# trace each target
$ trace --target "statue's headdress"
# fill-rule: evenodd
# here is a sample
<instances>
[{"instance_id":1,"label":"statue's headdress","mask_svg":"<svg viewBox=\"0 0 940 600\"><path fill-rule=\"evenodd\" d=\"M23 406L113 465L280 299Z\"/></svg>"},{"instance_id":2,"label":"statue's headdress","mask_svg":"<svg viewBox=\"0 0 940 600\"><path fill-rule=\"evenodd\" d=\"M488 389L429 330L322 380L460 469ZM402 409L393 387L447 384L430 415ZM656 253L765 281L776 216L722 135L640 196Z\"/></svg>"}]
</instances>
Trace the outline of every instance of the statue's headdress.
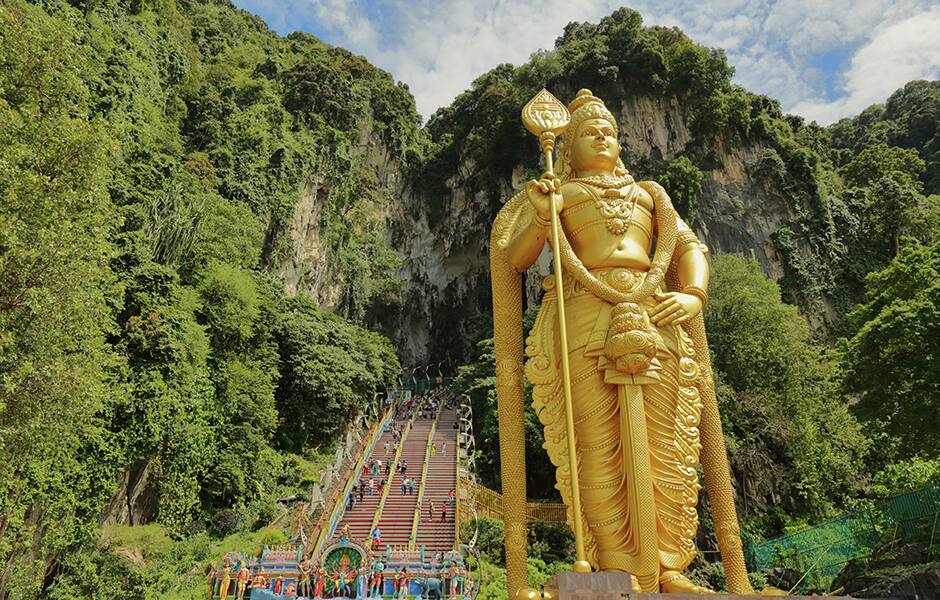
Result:
<instances>
[{"instance_id":1,"label":"statue's headdress","mask_svg":"<svg viewBox=\"0 0 940 600\"><path fill-rule=\"evenodd\" d=\"M578 91L575 99L569 104L570 120L562 135L565 140L572 140L574 137L580 124L587 119L603 118L616 127L617 122L613 114L608 110L603 101L599 98L595 97L589 89L582 89Z\"/></svg>"},{"instance_id":2,"label":"statue's headdress","mask_svg":"<svg viewBox=\"0 0 940 600\"><path fill-rule=\"evenodd\" d=\"M575 137L580 124L589 119L604 119L608 121L616 128L617 124L616 119L601 99L593 95L592 91L586 88L578 91L575 99L569 104L570 120L563 133L562 138L558 145L559 156L556 165L556 173L563 182L574 176L570 164L569 148ZM629 173L619 157L614 171L615 175L620 176Z\"/></svg>"}]
</instances>

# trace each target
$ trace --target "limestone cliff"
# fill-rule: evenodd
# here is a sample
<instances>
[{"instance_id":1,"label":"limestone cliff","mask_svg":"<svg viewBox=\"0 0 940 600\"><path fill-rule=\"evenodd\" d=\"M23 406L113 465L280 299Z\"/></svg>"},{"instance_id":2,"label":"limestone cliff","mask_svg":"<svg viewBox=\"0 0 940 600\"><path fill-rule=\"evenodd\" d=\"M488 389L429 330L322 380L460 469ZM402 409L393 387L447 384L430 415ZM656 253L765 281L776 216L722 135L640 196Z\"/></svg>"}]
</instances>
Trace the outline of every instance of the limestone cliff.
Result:
<instances>
[{"instance_id":1,"label":"limestone cliff","mask_svg":"<svg viewBox=\"0 0 940 600\"><path fill-rule=\"evenodd\" d=\"M489 224L499 207L493 195L476 188L467 176L474 170L462 156L459 167L447 181L447 192L434 198L407 188L399 190L399 209L393 229L400 232L393 240L393 246L403 254L405 284L400 345L406 362L445 358L459 362L470 351L468 335L477 322L486 321L491 307L488 267ZM752 175L748 166L757 163L769 144L757 137L732 144L717 139L712 150L713 168L703 170L702 189L698 196L693 228L712 252L733 253L757 259L767 274L777 280L783 278L785 266L771 239L775 231L798 220L784 196L765 177ZM690 115L676 96L660 97L633 93L621 86L618 93L604 98L619 122L624 163L638 179L654 178L657 167L687 153L694 136L690 130ZM528 163L512 165L511 176L498 182L501 202L522 189L528 178L538 174L538 151L533 149ZM526 274L526 305L537 303L540 278L549 273L551 258L547 246L536 265ZM427 205L439 202L443 216L437 220L430 218ZM573 96L573 84L558 95L566 100Z\"/></svg>"},{"instance_id":2,"label":"limestone cliff","mask_svg":"<svg viewBox=\"0 0 940 600\"><path fill-rule=\"evenodd\" d=\"M524 66L501 65L481 76L450 105L439 109L415 135L412 149L389 151L386 139L376 133L369 114L361 127L356 161L365 166L383 201L370 204L370 215L385 222L385 242L399 254L402 262L395 270L400 286L356 315L349 310L342 283L350 271L331 267L322 234L314 225L323 206L332 206L330 182L312 176L297 206L290 235L294 245L287 264L280 269L290 290L312 294L325 306L380 327L397 342L406 364L445 360L454 365L469 357L472 343L489 331L490 307L487 248L489 226L503 202L541 172L537 142L521 127L520 108L543 86L567 102L584 86L605 100L618 119L623 160L638 180L653 179L663 183L679 210L713 253L733 253L756 259L768 275L780 283L786 300L801 308L817 336L827 336L862 293L865 274L886 259L856 262L870 244L859 215L865 202L843 182L837 170L844 158L832 144L832 132L782 112L778 102L731 84L732 69L721 50L702 48L674 28L644 27L637 12L621 8L598 23L569 23L553 50L537 53ZM550 258L545 252L526 278L526 305L537 302L540 277L548 272Z\"/></svg>"}]
</instances>

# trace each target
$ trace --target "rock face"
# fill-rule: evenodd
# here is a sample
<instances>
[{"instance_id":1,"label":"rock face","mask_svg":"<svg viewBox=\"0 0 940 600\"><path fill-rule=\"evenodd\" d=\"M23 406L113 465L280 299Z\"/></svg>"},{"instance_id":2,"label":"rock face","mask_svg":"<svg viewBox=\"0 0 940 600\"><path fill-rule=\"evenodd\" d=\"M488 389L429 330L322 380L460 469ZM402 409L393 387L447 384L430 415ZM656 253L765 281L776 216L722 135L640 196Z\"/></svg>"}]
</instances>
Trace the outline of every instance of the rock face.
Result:
<instances>
[{"instance_id":1,"label":"rock face","mask_svg":"<svg viewBox=\"0 0 940 600\"><path fill-rule=\"evenodd\" d=\"M117 488L108 503L102 510L99 516L99 525L136 525L148 523L152 520L157 508L157 493L150 480L151 462L147 460L130 466L119 476Z\"/></svg>"},{"instance_id":2,"label":"rock face","mask_svg":"<svg viewBox=\"0 0 940 600\"><path fill-rule=\"evenodd\" d=\"M404 302L398 325L407 334L398 340L405 364L446 359L460 363L470 351L468 335L475 324L488 322L491 308L488 260L489 226L498 209L483 191L476 191L466 178L472 167L465 160L449 180L446 195L429 199L403 187L397 190L398 208L391 229L399 233L393 237L393 246L403 254ZM718 166L706 172L698 199L693 229L713 253L733 253L758 260L766 274L778 281L783 275L783 261L771 242L771 233L797 218L781 194L763 178L750 175L748 165L756 163L766 148L760 140L751 140L733 147L720 142L712 151ZM687 115L676 98L656 98L625 93L604 100L618 119L623 160L638 179L649 178L652 165L675 159L685 151L692 138ZM540 278L549 272L550 254L546 248L536 265L526 274L526 306L536 304ZM524 187L523 165L516 165L511 179L499 182L503 202ZM437 202L444 216L431 223L426 208Z\"/></svg>"},{"instance_id":3,"label":"rock face","mask_svg":"<svg viewBox=\"0 0 940 600\"><path fill-rule=\"evenodd\" d=\"M348 183L340 178L330 177L323 174L324 169L314 169L301 191L286 232L289 248L285 258L277 263L273 270L283 281L286 293L290 296L305 294L325 309L336 310L342 302L343 288L338 276L338 269L333 260L338 249L324 239L324 219L328 210L336 210L337 204L342 204L340 210L348 214L359 207L358 202L366 197L370 207L363 216L381 225L391 222L390 216L395 210L395 203L375 200L393 198L398 190L400 175L399 161L384 141L371 115L365 114L358 125L358 141L350 153L349 162L355 172L351 177L363 177L368 181L370 189L354 192L352 198L336 199L338 193L350 194L339 189ZM378 190L377 198L372 187ZM332 213L327 218L336 218Z\"/></svg>"},{"instance_id":4,"label":"rock face","mask_svg":"<svg viewBox=\"0 0 940 600\"><path fill-rule=\"evenodd\" d=\"M924 544L911 544L902 546L889 545L877 551L870 560L860 559L850 561L833 584L833 587L841 590L847 595L863 598L901 598L909 600L940 600L940 563L932 556Z\"/></svg>"}]
</instances>

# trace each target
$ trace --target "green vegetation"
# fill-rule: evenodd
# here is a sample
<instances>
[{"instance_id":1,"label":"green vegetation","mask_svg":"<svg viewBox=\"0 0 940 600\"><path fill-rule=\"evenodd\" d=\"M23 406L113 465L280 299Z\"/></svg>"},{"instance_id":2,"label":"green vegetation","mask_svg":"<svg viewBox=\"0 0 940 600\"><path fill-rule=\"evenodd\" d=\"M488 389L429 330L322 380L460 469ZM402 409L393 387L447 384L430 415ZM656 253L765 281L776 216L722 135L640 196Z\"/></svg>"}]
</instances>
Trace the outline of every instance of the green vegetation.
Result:
<instances>
[{"instance_id":1,"label":"green vegetation","mask_svg":"<svg viewBox=\"0 0 940 600\"><path fill-rule=\"evenodd\" d=\"M712 168L711 144L715 135L740 136L747 132L751 113L773 103L768 99L752 95L729 82L734 70L727 64L723 50L701 48L676 28L643 27L640 14L622 7L596 24L572 22L556 41L554 50L536 52L524 66L501 65L476 79L469 90L458 96L450 106L439 109L425 127L431 142L423 160L412 172L413 187L426 199L425 206L432 223L442 219L449 185L474 193L483 192L487 204L474 213L474 226L488 226L505 197L513 168L521 166L536 173L539 154L535 139L525 131L519 118L519 110L542 86L564 98L573 96L573 86L589 88L608 101L622 98L624 88L637 95L677 98L688 115L690 127L695 137L687 149L688 156L671 163L639 164L625 156L628 165L640 178L661 174L677 185L680 206L690 217L694 212L695 197L701 186L700 168ZM462 173L456 184L446 183L455 173Z\"/></svg>"},{"instance_id":2,"label":"green vegetation","mask_svg":"<svg viewBox=\"0 0 940 600\"><path fill-rule=\"evenodd\" d=\"M399 371L391 342L344 319L362 323L377 301L385 306L395 299L397 254L386 245L382 211L390 198L357 149L364 122L404 162L415 144L418 119L408 90L360 58L303 35L280 39L255 18L224 3L172 2L121 3L2 0L0 4L0 419L0 596L21 597L151 597L179 588L179 578L226 548L258 547L256 530L275 516L274 498L308 490L316 463L378 388ZM337 290L337 315L321 312L307 299L286 297L283 283L270 274L287 256L294 205L309 186L317 185L326 282ZM328 69L332 98L309 94L310 74ZM144 528L97 530L98 517L152 524ZM145 491L133 504L123 499L125 476Z\"/></svg>"},{"instance_id":3,"label":"green vegetation","mask_svg":"<svg viewBox=\"0 0 940 600\"><path fill-rule=\"evenodd\" d=\"M468 562L470 567L478 570L481 598L501 598L507 596L503 539L504 524L501 520L488 517L481 517L474 520L463 522L460 533L462 542L466 543L473 535L475 530L478 535L476 549L479 553L479 564L477 568L476 558L471 557ZM556 573L569 570L575 556L573 535L566 526L557 524L535 521L528 524L529 552L528 561L529 583L539 589Z\"/></svg>"},{"instance_id":4,"label":"green vegetation","mask_svg":"<svg viewBox=\"0 0 940 600\"><path fill-rule=\"evenodd\" d=\"M717 387L747 541L790 531L843 510L937 480L940 307L940 82L915 81L857 117L823 128L781 112L778 102L734 86L724 52L699 46L675 28L644 27L637 12L622 8L597 23L570 23L551 50L536 52L524 66L499 65L420 128L413 98L405 87L361 58L302 33L283 38L225 0L0 0L0 453L0 597L196 597L208 564L226 550L255 548L284 534L265 528L278 514L275 498L306 491L345 425L399 369L392 342L366 327L389 327L408 303L395 272L403 260L388 242L408 233L387 228L399 182L367 150L379 142L426 214L433 234L446 238L455 258L477 252L517 173L538 174L537 146L518 118L519 108L543 85L564 99L586 86L615 106L647 97L678 116L690 139L677 156L623 157L638 178L658 178L691 223L728 148L743 148L749 182L786 208L788 219L769 239L783 262L779 288L751 261L717 255L706 318L712 343ZM472 398L481 478L493 488L500 484L492 343L485 301L469 309L456 283L444 292L429 317L451 332L431 342L471 356L455 384ZM571 557L568 532L537 523L530 529L532 582L539 584ZM528 485L534 496L553 496L554 472L544 453L541 427L531 409L526 418ZM501 590L499 524L482 521L481 547L491 592ZM697 563L694 577L721 586L720 568ZM702 510L703 540L714 546L711 520ZM126 499L132 479L145 493ZM456 221L449 203L465 196ZM135 523L99 528L99 520Z\"/></svg>"},{"instance_id":5,"label":"green vegetation","mask_svg":"<svg viewBox=\"0 0 940 600\"><path fill-rule=\"evenodd\" d=\"M937 390L940 385L940 242L931 245L906 247L885 270L869 275L864 301L850 317L856 334L846 342L846 389L858 395L857 411L882 435L881 452L889 459L909 459L919 455L925 458L935 458L940 442L940 408Z\"/></svg>"},{"instance_id":6,"label":"green vegetation","mask_svg":"<svg viewBox=\"0 0 940 600\"><path fill-rule=\"evenodd\" d=\"M50 589L47 597L53 600L66 600L78 597L99 597L118 600L151 599L194 600L204 598L210 565L218 568L219 558L229 552L249 551L258 554L264 546L287 542L287 535L279 529L263 529L253 532L240 532L217 539L204 532L189 536L176 543L160 525L153 524L144 526L114 526L105 528L96 551L67 556L63 561L64 571Z\"/></svg>"}]
</instances>

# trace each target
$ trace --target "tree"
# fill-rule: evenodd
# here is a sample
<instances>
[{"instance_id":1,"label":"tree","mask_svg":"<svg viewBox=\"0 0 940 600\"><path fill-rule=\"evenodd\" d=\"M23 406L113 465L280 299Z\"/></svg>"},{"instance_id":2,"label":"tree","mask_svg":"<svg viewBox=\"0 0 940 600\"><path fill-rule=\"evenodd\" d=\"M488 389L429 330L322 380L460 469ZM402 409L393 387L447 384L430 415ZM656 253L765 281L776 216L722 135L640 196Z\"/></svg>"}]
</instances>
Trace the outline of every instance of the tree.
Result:
<instances>
[{"instance_id":1,"label":"tree","mask_svg":"<svg viewBox=\"0 0 940 600\"><path fill-rule=\"evenodd\" d=\"M298 453L306 448L317 448L328 444L372 398L375 391L392 380L399 370L399 363L392 347L386 338L350 324L335 315L319 312L308 299L297 298L284 301L281 318L275 333L280 351L280 371L282 375L276 394L279 420L276 438L281 449Z\"/></svg>"},{"instance_id":2,"label":"tree","mask_svg":"<svg viewBox=\"0 0 940 600\"><path fill-rule=\"evenodd\" d=\"M83 52L73 41L73 31L33 6L4 2L0 4L0 596L34 597L56 553L65 546L91 540L95 518L113 482L115 455L98 417L112 401L111 376L119 363L105 341L114 328L110 305L119 303L109 262L114 250L107 237L112 230L112 207L104 187L111 141L105 130L88 119L88 94L79 77Z\"/></svg>"},{"instance_id":3,"label":"tree","mask_svg":"<svg viewBox=\"0 0 940 600\"><path fill-rule=\"evenodd\" d=\"M810 340L807 323L794 307L781 303L779 287L762 273L757 262L728 255L715 256L705 318L716 376L719 402L732 464L741 489L748 498L742 512L745 519L758 518L752 526L765 534L777 533L784 524L763 518L773 506L781 505L789 514L813 519L825 516L858 492L857 485L869 443L856 419L849 412L847 399L839 393L840 373L833 352Z\"/></svg>"},{"instance_id":4,"label":"tree","mask_svg":"<svg viewBox=\"0 0 940 600\"><path fill-rule=\"evenodd\" d=\"M679 212L689 225L694 223L697 194L701 191L704 174L688 157L683 156L669 162L657 178L658 182L664 187L670 196Z\"/></svg>"},{"instance_id":5,"label":"tree","mask_svg":"<svg viewBox=\"0 0 940 600\"><path fill-rule=\"evenodd\" d=\"M915 456L933 457L940 444L940 288L940 244L906 246L887 268L868 276L864 301L850 317L855 333L845 344L845 389L859 398L854 411L870 426L888 432L895 444L886 454L904 458Z\"/></svg>"}]
</instances>

